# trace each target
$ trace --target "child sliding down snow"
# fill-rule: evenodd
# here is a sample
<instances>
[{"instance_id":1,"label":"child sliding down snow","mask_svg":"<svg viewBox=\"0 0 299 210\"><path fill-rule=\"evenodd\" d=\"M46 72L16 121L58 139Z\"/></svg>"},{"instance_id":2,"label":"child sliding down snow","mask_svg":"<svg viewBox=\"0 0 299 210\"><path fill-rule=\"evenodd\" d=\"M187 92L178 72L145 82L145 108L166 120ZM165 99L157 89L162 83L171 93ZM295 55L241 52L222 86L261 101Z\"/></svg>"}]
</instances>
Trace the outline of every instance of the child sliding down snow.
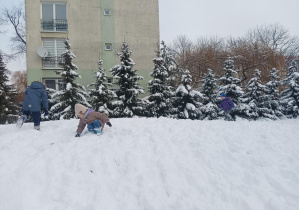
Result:
<instances>
[{"instance_id":1,"label":"child sliding down snow","mask_svg":"<svg viewBox=\"0 0 299 210\"><path fill-rule=\"evenodd\" d=\"M86 125L87 124L88 131L92 132L99 135L102 131L104 127L105 123L106 124L111 127L112 125L109 121L109 119L107 115L103 113L97 112L84 106L80 104L76 104L75 107L75 113L80 119L78 127L76 136L74 137L80 137L80 136Z\"/></svg>"}]
</instances>

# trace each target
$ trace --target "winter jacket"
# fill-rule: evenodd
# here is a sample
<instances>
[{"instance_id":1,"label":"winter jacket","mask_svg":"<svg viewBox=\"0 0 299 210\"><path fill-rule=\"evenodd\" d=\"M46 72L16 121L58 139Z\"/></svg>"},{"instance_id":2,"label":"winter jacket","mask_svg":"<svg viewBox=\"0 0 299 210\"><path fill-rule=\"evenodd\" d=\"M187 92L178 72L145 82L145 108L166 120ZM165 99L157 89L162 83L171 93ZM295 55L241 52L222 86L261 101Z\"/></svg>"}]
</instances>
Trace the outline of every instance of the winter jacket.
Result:
<instances>
[{"instance_id":1,"label":"winter jacket","mask_svg":"<svg viewBox=\"0 0 299 210\"><path fill-rule=\"evenodd\" d=\"M226 97L226 98L222 100L219 106L219 108L225 110L223 111L228 111L234 108L235 106L231 99L228 97Z\"/></svg>"},{"instance_id":2,"label":"winter jacket","mask_svg":"<svg viewBox=\"0 0 299 210\"><path fill-rule=\"evenodd\" d=\"M87 124L91 124L92 123L96 120L99 120L101 124L102 129L103 129L106 122L109 122L109 119L107 115L103 113L93 111L92 109L89 109L83 119L80 119L77 131L77 133L81 134Z\"/></svg>"},{"instance_id":3,"label":"winter jacket","mask_svg":"<svg viewBox=\"0 0 299 210\"><path fill-rule=\"evenodd\" d=\"M48 109L48 97L45 88L43 84L39 82L32 82L28 89L26 90L25 94L25 98L23 104L23 110L28 111L34 112L41 111L41 103L43 104L43 108L46 109Z\"/></svg>"}]
</instances>

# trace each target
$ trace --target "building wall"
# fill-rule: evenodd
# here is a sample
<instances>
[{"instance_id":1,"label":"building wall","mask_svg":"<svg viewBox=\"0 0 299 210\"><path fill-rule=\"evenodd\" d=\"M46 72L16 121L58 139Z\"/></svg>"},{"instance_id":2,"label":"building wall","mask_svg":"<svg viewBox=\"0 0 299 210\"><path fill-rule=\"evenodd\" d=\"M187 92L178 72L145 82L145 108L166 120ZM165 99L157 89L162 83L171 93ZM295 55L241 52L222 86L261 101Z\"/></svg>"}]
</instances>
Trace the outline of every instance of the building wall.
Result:
<instances>
[{"instance_id":1,"label":"building wall","mask_svg":"<svg viewBox=\"0 0 299 210\"><path fill-rule=\"evenodd\" d=\"M39 1L31 0L26 0L25 3L26 28L26 47L27 53L26 51L27 73L27 82L29 86L33 81L42 81L42 78L49 77L53 78L58 77L53 70L42 70L42 61L41 57L37 53L37 48L42 45L42 38L68 38L68 32L61 32L57 33L51 32L41 32L41 4ZM55 2L50 0L47 2ZM64 0L60 1L63 2L67 2Z\"/></svg>"},{"instance_id":2,"label":"building wall","mask_svg":"<svg viewBox=\"0 0 299 210\"><path fill-rule=\"evenodd\" d=\"M101 0L101 28L103 29L101 32L101 45L100 56L103 61L104 61L103 68L105 69L109 69L116 64L116 58L117 58L116 54L117 54L115 46L115 33L116 29L115 28L114 1L108 0ZM105 43L111 43L112 47L111 51L105 51ZM103 12L105 9L109 10L111 14L109 15L104 15ZM112 75L108 73L109 77L110 76Z\"/></svg>"},{"instance_id":3,"label":"building wall","mask_svg":"<svg viewBox=\"0 0 299 210\"><path fill-rule=\"evenodd\" d=\"M132 0L128 1L118 0L90 0L86 1L80 0L59 0L67 3L67 12L68 32L43 32L41 29L41 2L34 0L25 0L26 17L27 49L27 58L28 86L33 81L42 81L43 78L60 78L54 71L55 69L48 70L42 69L42 58L36 53L37 47L42 46L42 38L68 38L72 48L71 48L76 57L73 61L78 67L81 78L75 81L85 86L93 81L93 71L98 69L98 60L101 59L105 62L103 66L108 76L111 76L109 69L115 65L120 63L117 53L119 52L122 42L125 41L129 43L132 54L132 58L136 64L134 68L138 70L138 75L144 76L145 80L141 82L143 87L147 90L147 83L150 78L149 74L153 67L152 60L155 56L159 40L159 19L158 0ZM112 51L105 51L105 43L112 43ZM104 9L109 9L112 15L104 15ZM58 2L53 0L48 0L45 2Z\"/></svg>"},{"instance_id":4,"label":"building wall","mask_svg":"<svg viewBox=\"0 0 299 210\"><path fill-rule=\"evenodd\" d=\"M129 43L132 54L132 58L136 64L134 68L138 70L138 74L144 77L144 80L139 82L147 91L147 85L150 78L149 74L152 70L154 66L152 61L156 56L156 52L158 48L159 44L159 15L158 0L132 0L128 1L118 0L114 0L114 5L115 27L117 29L115 35L115 43L116 49L118 52L123 41L125 41Z\"/></svg>"}]
</instances>

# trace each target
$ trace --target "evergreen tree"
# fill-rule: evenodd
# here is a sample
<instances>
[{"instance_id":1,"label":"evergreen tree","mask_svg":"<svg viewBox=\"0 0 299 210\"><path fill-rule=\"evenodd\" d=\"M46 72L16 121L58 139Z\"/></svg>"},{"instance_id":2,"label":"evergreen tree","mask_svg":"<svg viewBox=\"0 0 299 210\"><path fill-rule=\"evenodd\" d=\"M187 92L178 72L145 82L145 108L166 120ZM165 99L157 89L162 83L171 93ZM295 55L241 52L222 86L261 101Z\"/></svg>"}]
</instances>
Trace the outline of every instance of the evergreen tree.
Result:
<instances>
[{"instance_id":1,"label":"evergreen tree","mask_svg":"<svg viewBox=\"0 0 299 210\"><path fill-rule=\"evenodd\" d=\"M236 114L237 115L244 118L251 119L255 117L255 113L253 112L251 108L248 104L249 100L244 97L244 93L240 86L238 85L241 83L240 79L236 77L237 73L234 69L234 61L230 58L226 60L225 61L224 70L224 74L219 80L220 85L219 86L219 94L224 93L229 97L231 98L235 105L235 109L230 112L234 119ZM221 103L219 99L217 103Z\"/></svg>"},{"instance_id":2,"label":"evergreen tree","mask_svg":"<svg viewBox=\"0 0 299 210\"><path fill-rule=\"evenodd\" d=\"M271 82L270 80L267 84L266 82L266 92L267 94L272 96L274 99L278 99L279 97L279 89L280 83L281 82L277 81L280 77L278 76L278 72L279 72L276 68L272 68L270 72Z\"/></svg>"},{"instance_id":3,"label":"evergreen tree","mask_svg":"<svg viewBox=\"0 0 299 210\"><path fill-rule=\"evenodd\" d=\"M161 44L162 45L161 50L161 58L164 60L163 65L165 68L168 74L169 79L168 80L168 84L172 87L174 88L177 87L177 84L180 77L181 71L176 62L174 58L173 53L171 53L171 51L166 45L164 41L162 41Z\"/></svg>"},{"instance_id":4,"label":"evergreen tree","mask_svg":"<svg viewBox=\"0 0 299 210\"><path fill-rule=\"evenodd\" d=\"M51 96L51 102L56 104L51 107L51 113L50 117L53 119L69 119L75 117L74 107L77 102L88 107L92 107L85 98L89 96L85 89L81 84L75 83L76 78L81 77L77 72L77 66L71 61L76 57L71 51L71 47L67 39L65 45L66 51L62 55L63 61L60 65L62 66L63 70L59 72L63 79L62 79L64 90L62 91L58 91Z\"/></svg>"},{"instance_id":5,"label":"evergreen tree","mask_svg":"<svg viewBox=\"0 0 299 210\"><path fill-rule=\"evenodd\" d=\"M279 90L280 82L276 80L280 77L277 75L279 71L274 68L270 71L271 82L270 80L265 86L264 92L264 96L260 97L259 108L263 113L264 117L267 117L271 119L278 119L279 117L283 117L282 111L279 102Z\"/></svg>"},{"instance_id":6,"label":"evergreen tree","mask_svg":"<svg viewBox=\"0 0 299 210\"><path fill-rule=\"evenodd\" d=\"M192 76L191 76L189 71L187 69L182 76L181 84L179 86L176 91L176 98L175 105L178 109L178 118L185 119L190 119L195 120L193 119L198 119L202 113L201 113L200 109L202 105L203 104L199 102L200 98L202 98L202 94L198 91L192 90L190 85L192 81Z\"/></svg>"},{"instance_id":7,"label":"evergreen tree","mask_svg":"<svg viewBox=\"0 0 299 210\"><path fill-rule=\"evenodd\" d=\"M56 95L57 91L57 90L50 88L46 87L46 91L48 96L48 107L49 105L48 110L50 110L51 110L51 107L55 105L57 102L58 104L58 99L60 98L57 98L57 101L52 98L52 96ZM49 113L49 119L54 119L53 116L54 112L53 114L51 111Z\"/></svg>"},{"instance_id":8,"label":"evergreen tree","mask_svg":"<svg viewBox=\"0 0 299 210\"><path fill-rule=\"evenodd\" d=\"M291 118L291 117L295 118L298 116L299 112L299 71L298 73L299 67L299 60L297 59L293 59L290 63L288 68L286 78L281 82L288 87L288 88L281 93L280 101L281 107L282 105L283 112L287 117Z\"/></svg>"},{"instance_id":9,"label":"evergreen tree","mask_svg":"<svg viewBox=\"0 0 299 210\"><path fill-rule=\"evenodd\" d=\"M265 86L261 84L260 77L261 72L257 69L255 69L253 76L249 81L246 88L247 90L246 96L252 111L252 115L253 119L257 119L259 115L259 108L258 110L260 100L261 100L260 98L263 94L265 87ZM263 112L267 111L264 108Z\"/></svg>"},{"instance_id":10,"label":"evergreen tree","mask_svg":"<svg viewBox=\"0 0 299 210\"><path fill-rule=\"evenodd\" d=\"M138 80L143 80L143 76L137 76L136 71L138 70L133 70L133 67L135 64L131 58L131 53L132 53L129 49L129 45L124 41L121 48L121 51L118 55L120 59L121 64L117 65L110 69L112 74L117 81L119 88L116 92L117 98L118 96L118 101L112 102L115 107L113 114L114 117L132 117L136 112L141 112L144 108L138 105L138 98L137 98L139 94L144 93L144 90L139 85Z\"/></svg>"},{"instance_id":11,"label":"evergreen tree","mask_svg":"<svg viewBox=\"0 0 299 210\"><path fill-rule=\"evenodd\" d=\"M251 101L255 101L256 104L259 100L259 97L263 94L265 87L265 86L261 84L260 78L261 72L257 69L255 69L253 76L249 81L246 88L248 90L246 94L249 100Z\"/></svg>"},{"instance_id":12,"label":"evergreen tree","mask_svg":"<svg viewBox=\"0 0 299 210\"><path fill-rule=\"evenodd\" d=\"M239 78L236 78L237 73L234 69L234 61L230 58L226 60L225 59L224 74L219 80L220 85L219 86L219 91L220 93L224 93L233 100L233 102L238 104L239 100L239 99L244 93L239 85L241 81L240 80Z\"/></svg>"},{"instance_id":13,"label":"evergreen tree","mask_svg":"<svg viewBox=\"0 0 299 210\"><path fill-rule=\"evenodd\" d=\"M159 53L158 52L158 57L154 59L153 60L154 64L154 68L152 72L149 74L154 78L148 82L148 87L150 94L151 95L147 98L150 104L149 112L149 116L152 117L168 116L171 109L172 104L170 99L172 98L173 94L171 90L171 88L168 84L168 73L166 67L162 64L164 64L164 61L162 57L159 57Z\"/></svg>"},{"instance_id":14,"label":"evergreen tree","mask_svg":"<svg viewBox=\"0 0 299 210\"><path fill-rule=\"evenodd\" d=\"M116 94L113 91L108 89L108 85L106 82L107 80L107 76L105 72L102 68L103 62L102 60L99 60L98 67L98 71L93 72L95 73L96 82L89 85L89 87L94 87L94 89L90 89L89 92L90 97L91 95L91 104L92 106L96 111L103 112L108 115L108 116L112 114L112 111L108 108L113 99L117 98Z\"/></svg>"},{"instance_id":15,"label":"evergreen tree","mask_svg":"<svg viewBox=\"0 0 299 210\"><path fill-rule=\"evenodd\" d=\"M217 99L217 88L218 88L217 84L217 80L214 75L213 70L209 69L207 74L204 74L204 78L202 81L202 86L201 91L203 95L203 105L201 109L201 110L203 113L201 117L201 119L212 120L217 118L218 116L218 106L216 105Z\"/></svg>"},{"instance_id":16,"label":"evergreen tree","mask_svg":"<svg viewBox=\"0 0 299 210\"><path fill-rule=\"evenodd\" d=\"M18 108L13 102L13 96L11 90L11 88L6 84L9 80L8 79L6 66L4 62L2 53L0 51L0 124L11 123L13 123L15 117L16 119L16 112Z\"/></svg>"}]
</instances>

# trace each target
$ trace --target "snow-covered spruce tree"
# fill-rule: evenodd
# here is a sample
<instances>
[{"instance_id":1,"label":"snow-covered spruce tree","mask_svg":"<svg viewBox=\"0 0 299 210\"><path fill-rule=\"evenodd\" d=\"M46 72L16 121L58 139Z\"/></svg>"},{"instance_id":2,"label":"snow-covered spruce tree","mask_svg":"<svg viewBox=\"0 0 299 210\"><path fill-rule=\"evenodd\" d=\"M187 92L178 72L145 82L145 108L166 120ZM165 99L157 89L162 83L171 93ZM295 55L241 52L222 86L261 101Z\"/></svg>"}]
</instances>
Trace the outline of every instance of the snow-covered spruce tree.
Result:
<instances>
[{"instance_id":1,"label":"snow-covered spruce tree","mask_svg":"<svg viewBox=\"0 0 299 210\"><path fill-rule=\"evenodd\" d=\"M6 66L4 62L2 53L0 51L0 124L11 123L13 123L13 118L16 118L16 113L18 108L13 102L12 98L13 96L7 83L9 80L7 75L8 71L7 72Z\"/></svg>"},{"instance_id":2,"label":"snow-covered spruce tree","mask_svg":"<svg viewBox=\"0 0 299 210\"><path fill-rule=\"evenodd\" d=\"M224 69L224 75L218 80L219 82L219 94L224 93L229 97L231 98L235 105L235 109L230 112L230 113L234 119L236 115L245 118L250 119L254 119L255 115L256 114L252 113L251 107L247 104L248 100L247 99L243 97L244 93L242 89L239 85L241 81L240 80L240 79L236 77L237 73L234 69L234 61L230 58L229 58L225 60ZM220 102L219 98L217 103L221 103Z\"/></svg>"},{"instance_id":3,"label":"snow-covered spruce tree","mask_svg":"<svg viewBox=\"0 0 299 210\"><path fill-rule=\"evenodd\" d=\"M280 102L284 115L288 117L289 118L296 118L299 114L299 64L299 60L297 59L293 59L290 63L288 68L286 78L281 82L288 87L288 88L281 93Z\"/></svg>"},{"instance_id":4,"label":"snow-covered spruce tree","mask_svg":"<svg viewBox=\"0 0 299 210\"><path fill-rule=\"evenodd\" d=\"M89 85L89 87L94 87L94 89L90 89L89 92L88 92L91 98L90 103L95 110L106 114L111 117L112 112L109 108L112 101L113 100L117 98L116 94L111 90L108 89L108 84L106 83L107 79L107 76L103 68L102 69L103 61L99 60L98 66L98 70L94 72L96 80L96 82Z\"/></svg>"},{"instance_id":5,"label":"snow-covered spruce tree","mask_svg":"<svg viewBox=\"0 0 299 210\"><path fill-rule=\"evenodd\" d=\"M193 119L198 119L202 113L201 113L200 109L202 105L202 103L198 101L204 96L198 91L192 90L190 85L192 81L192 76L191 76L189 71L187 69L182 76L181 83L177 89L176 92L176 98L174 106L177 107L178 111L178 118L183 119L190 119L195 120Z\"/></svg>"},{"instance_id":6,"label":"snow-covered spruce tree","mask_svg":"<svg viewBox=\"0 0 299 210\"><path fill-rule=\"evenodd\" d=\"M206 120L210 120L217 119L218 115L218 108L217 103L216 105L218 94L217 96L218 90L217 80L213 72L213 70L209 69L208 68L208 73L204 74L204 78L202 81L201 93L203 94L203 105L201 109L202 113L201 117L199 118Z\"/></svg>"},{"instance_id":7,"label":"snow-covered spruce tree","mask_svg":"<svg viewBox=\"0 0 299 210\"><path fill-rule=\"evenodd\" d=\"M264 95L260 97L259 106L259 113L264 113L263 116L266 117L273 119L277 119L283 117L282 111L279 102L279 90L280 82L276 80L279 78L278 73L279 71L275 68L271 68L270 73L271 81L265 84Z\"/></svg>"},{"instance_id":8,"label":"snow-covered spruce tree","mask_svg":"<svg viewBox=\"0 0 299 210\"><path fill-rule=\"evenodd\" d=\"M152 72L149 74L154 78L148 82L148 87L150 94L148 98L149 104L150 102L149 109L149 117L156 117L165 116L163 117L169 116L169 111L171 110L172 106L171 100L170 100L173 96L173 91L172 93L171 88L168 84L169 76L168 78L168 73L166 67L162 64L164 64L164 61L162 57L159 57L159 52L157 58L153 59L154 64L154 68Z\"/></svg>"},{"instance_id":9,"label":"snow-covered spruce tree","mask_svg":"<svg viewBox=\"0 0 299 210\"><path fill-rule=\"evenodd\" d=\"M52 110L51 109L51 107L57 103L59 102L54 100L53 101L52 96L56 95L57 90L50 88L46 87L46 91L48 96L48 100L49 110ZM54 114L50 111L49 113L49 119L52 119L52 114ZM42 117L43 119L43 114Z\"/></svg>"},{"instance_id":10,"label":"snow-covered spruce tree","mask_svg":"<svg viewBox=\"0 0 299 210\"><path fill-rule=\"evenodd\" d=\"M143 80L143 76L137 76L136 71L138 70L133 70L133 67L135 64L131 58L131 52L128 43L123 42L121 49L121 51L118 55L120 59L121 64L113 67L110 70L112 74L117 81L119 88L116 93L118 100L113 102L113 108L114 106L113 115L115 117L132 117L136 113L140 113L145 108L138 105L138 95L144 92L143 88L139 86L138 80Z\"/></svg>"},{"instance_id":11,"label":"snow-covered spruce tree","mask_svg":"<svg viewBox=\"0 0 299 210\"><path fill-rule=\"evenodd\" d=\"M63 82L64 90L62 91L58 91L51 96L51 102L56 104L51 107L49 116L50 115L51 119L69 119L75 117L74 107L77 102L88 107L92 107L85 98L89 96L85 90L84 86L74 82L77 78L81 76L76 72L78 68L72 61L76 57L71 51L71 47L67 39L65 45L66 51L62 55L63 61L60 65L62 66L63 70L59 72L63 79L62 82Z\"/></svg>"},{"instance_id":12,"label":"snow-covered spruce tree","mask_svg":"<svg viewBox=\"0 0 299 210\"><path fill-rule=\"evenodd\" d=\"M162 46L160 50L161 50L161 54L160 54L163 59L163 65L166 69L169 77L168 82L171 87L175 88L177 87L177 83L179 83L179 79L182 72L182 71L178 66L171 51L166 45L164 41L162 41L161 44Z\"/></svg>"},{"instance_id":13,"label":"snow-covered spruce tree","mask_svg":"<svg viewBox=\"0 0 299 210\"><path fill-rule=\"evenodd\" d=\"M259 112L262 117L268 117L272 119L272 117L270 117L270 110L267 110L266 108L259 110L259 103L264 92L265 86L261 84L260 78L261 72L257 69L255 69L253 76L249 81L246 87L247 91L245 95L247 97L248 103L251 108L252 112L252 118L256 120L259 116Z\"/></svg>"}]
</instances>

